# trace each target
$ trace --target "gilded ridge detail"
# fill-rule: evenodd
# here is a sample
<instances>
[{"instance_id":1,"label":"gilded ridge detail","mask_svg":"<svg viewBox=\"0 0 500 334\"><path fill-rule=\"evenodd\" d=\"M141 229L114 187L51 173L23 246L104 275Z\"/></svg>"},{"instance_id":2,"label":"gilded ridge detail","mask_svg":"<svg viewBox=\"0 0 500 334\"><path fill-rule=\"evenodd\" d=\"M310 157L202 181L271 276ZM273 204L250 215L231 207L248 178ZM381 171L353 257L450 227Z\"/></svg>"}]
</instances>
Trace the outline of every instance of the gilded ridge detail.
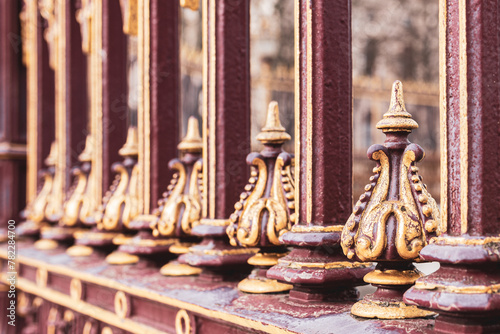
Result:
<instances>
[{"instance_id":1,"label":"gilded ridge detail","mask_svg":"<svg viewBox=\"0 0 500 334\"><path fill-rule=\"evenodd\" d=\"M202 160L200 156L202 149L202 140L199 133L199 125L196 118L191 117L188 122L188 130L185 138L179 143L178 147L179 151L186 154L183 158L170 160L169 167L175 172L164 196L159 202L159 207L156 213L158 218L150 224L155 236L190 236L192 228L200 222L202 210L202 202L203 186L202 182L203 172L203 167Z\"/></svg>"},{"instance_id":2,"label":"gilded ridge detail","mask_svg":"<svg viewBox=\"0 0 500 334\"><path fill-rule=\"evenodd\" d=\"M241 193L240 199L235 205L235 211L230 217L230 224L227 229L231 245L235 246L239 245L248 247L280 245L279 237L291 229L291 217L295 211L294 200L295 187L292 176L292 156L281 149L281 145L291 138L280 124L278 106L277 102L271 102L269 106L266 123L257 139L265 145L265 149L260 153L250 153L246 159L253 168L249 182L245 187L245 191Z\"/></svg>"}]
</instances>

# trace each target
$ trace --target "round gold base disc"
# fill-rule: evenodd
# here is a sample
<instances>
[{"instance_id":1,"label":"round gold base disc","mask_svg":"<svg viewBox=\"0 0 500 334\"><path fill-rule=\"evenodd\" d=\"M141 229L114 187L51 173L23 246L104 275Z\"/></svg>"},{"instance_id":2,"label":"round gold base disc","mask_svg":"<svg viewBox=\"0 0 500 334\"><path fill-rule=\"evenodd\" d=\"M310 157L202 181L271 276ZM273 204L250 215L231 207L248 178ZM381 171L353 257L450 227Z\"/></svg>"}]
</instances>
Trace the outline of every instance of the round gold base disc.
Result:
<instances>
[{"instance_id":1,"label":"round gold base disc","mask_svg":"<svg viewBox=\"0 0 500 334\"><path fill-rule=\"evenodd\" d=\"M353 305L351 309L351 314L361 317L367 318L390 319L407 319L428 317L436 314L436 313L420 309L415 306L407 305L403 302L395 303L380 302L365 300L361 300Z\"/></svg>"},{"instance_id":2,"label":"round gold base disc","mask_svg":"<svg viewBox=\"0 0 500 334\"><path fill-rule=\"evenodd\" d=\"M139 261L139 257L138 256L129 254L124 252L119 252L117 251L110 254L106 257L106 261L108 264L117 265L134 264L138 262Z\"/></svg>"},{"instance_id":3,"label":"round gold base disc","mask_svg":"<svg viewBox=\"0 0 500 334\"><path fill-rule=\"evenodd\" d=\"M282 283L275 280L262 278L262 279L251 278L247 278L243 280L238 284L238 290L248 293L276 293L288 291L292 289L293 285Z\"/></svg>"},{"instance_id":4,"label":"round gold base disc","mask_svg":"<svg viewBox=\"0 0 500 334\"><path fill-rule=\"evenodd\" d=\"M198 275L201 273L202 269L185 264L182 264L176 261L171 261L165 265L160 269L160 273L165 276L193 276Z\"/></svg>"},{"instance_id":5,"label":"round gold base disc","mask_svg":"<svg viewBox=\"0 0 500 334\"><path fill-rule=\"evenodd\" d=\"M81 257L90 256L93 252L93 248L89 247L90 246L79 245L75 245L70 247L66 250L66 252L69 256L76 257Z\"/></svg>"},{"instance_id":6,"label":"round gold base disc","mask_svg":"<svg viewBox=\"0 0 500 334\"><path fill-rule=\"evenodd\" d=\"M39 250L52 250L58 247L58 243L56 241L47 239L43 239L36 241L34 244L35 248Z\"/></svg>"}]
</instances>

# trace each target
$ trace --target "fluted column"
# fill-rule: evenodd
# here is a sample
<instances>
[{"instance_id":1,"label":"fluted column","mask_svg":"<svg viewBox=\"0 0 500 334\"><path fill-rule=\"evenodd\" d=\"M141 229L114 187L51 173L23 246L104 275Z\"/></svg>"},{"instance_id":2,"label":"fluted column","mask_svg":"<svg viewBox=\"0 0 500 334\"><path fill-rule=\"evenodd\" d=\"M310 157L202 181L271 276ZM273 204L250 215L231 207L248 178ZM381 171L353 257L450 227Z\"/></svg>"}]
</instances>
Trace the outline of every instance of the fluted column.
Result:
<instances>
[{"instance_id":1,"label":"fluted column","mask_svg":"<svg viewBox=\"0 0 500 334\"><path fill-rule=\"evenodd\" d=\"M443 332L466 332L499 331L500 298L498 287L500 283L499 256L500 238L500 181L500 103L498 97L500 93L500 37L498 33L500 18L500 9L497 2L473 0L454 1L441 1L440 15L441 125L441 187L442 227L446 232L432 240L421 252L421 258L430 261L438 261L442 264L438 271L417 281L415 286L405 294L405 302L434 310L440 314L436 321L435 330Z\"/></svg>"}]
</instances>

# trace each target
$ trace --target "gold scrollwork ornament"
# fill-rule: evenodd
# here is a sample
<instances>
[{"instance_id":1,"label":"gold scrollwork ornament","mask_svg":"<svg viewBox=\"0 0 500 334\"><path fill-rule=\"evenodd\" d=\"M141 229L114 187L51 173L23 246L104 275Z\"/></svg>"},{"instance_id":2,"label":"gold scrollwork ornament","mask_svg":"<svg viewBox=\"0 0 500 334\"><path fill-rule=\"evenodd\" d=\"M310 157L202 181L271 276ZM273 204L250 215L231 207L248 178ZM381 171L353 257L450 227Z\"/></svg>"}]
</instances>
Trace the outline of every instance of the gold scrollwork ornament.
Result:
<instances>
[{"instance_id":1,"label":"gold scrollwork ornament","mask_svg":"<svg viewBox=\"0 0 500 334\"><path fill-rule=\"evenodd\" d=\"M294 184L291 171L292 167L292 156L282 150L283 143L291 138L280 122L278 104L273 101L269 106L267 115L266 124L257 137L264 145L264 149L259 153L250 153L246 159L253 169L249 181L235 206L235 211L230 217L230 224L226 229L232 246L257 247L261 248L260 252L247 261L257 267L249 277L241 282L238 286L241 291L253 293L265 293L286 291L292 289L291 285L268 279L261 272L276 264L279 258L287 254L284 248L282 253L270 252L280 247L279 236L290 230L294 211Z\"/></svg>"},{"instance_id":2,"label":"gold scrollwork ornament","mask_svg":"<svg viewBox=\"0 0 500 334\"><path fill-rule=\"evenodd\" d=\"M385 145L372 145L368 151L368 157L378 163L370 179L370 183L366 185L365 190L357 202L342 232L341 243L344 253L350 259L358 259L362 261L375 261L379 263L376 269L365 276L364 280L369 283L383 285L401 293L414 283L421 274L413 267L412 262L419 259L419 252L427 244L429 239L436 235L440 219L439 210L435 201L428 192L415 164L424 158L424 150L419 146L409 142L407 138L410 132L419 126L405 109L401 82L395 81L389 110L377 125L386 135ZM353 314L364 317L375 317L387 319L420 317L432 314L412 306L406 306L401 298L385 304L379 296L378 291L355 304L352 309Z\"/></svg>"},{"instance_id":3,"label":"gold scrollwork ornament","mask_svg":"<svg viewBox=\"0 0 500 334\"><path fill-rule=\"evenodd\" d=\"M164 196L159 202L159 207L157 213L157 219L150 224L155 237L171 237L188 238L192 237L191 232L193 227L197 225L201 219L203 190L202 179L203 168L201 156L203 147L199 129L198 119L190 117L188 121L187 133L178 146L179 151L183 156L179 159L174 159L170 161L169 166L175 172ZM172 261L161 268L160 272L164 275L169 276L188 276L200 274L201 270L185 264L181 264L176 261Z\"/></svg>"},{"instance_id":4,"label":"gold scrollwork ornament","mask_svg":"<svg viewBox=\"0 0 500 334\"><path fill-rule=\"evenodd\" d=\"M120 149L119 154L126 159L121 163L115 163L112 168L119 176L118 184L115 189L111 194L104 208L102 214L98 214L97 224L99 229L110 231L120 229L127 228L129 223L135 216L139 214L138 204L139 202L138 195L139 167L137 163L138 146L137 139L137 128L131 127L128 131L127 140L124 146Z\"/></svg>"}]
</instances>

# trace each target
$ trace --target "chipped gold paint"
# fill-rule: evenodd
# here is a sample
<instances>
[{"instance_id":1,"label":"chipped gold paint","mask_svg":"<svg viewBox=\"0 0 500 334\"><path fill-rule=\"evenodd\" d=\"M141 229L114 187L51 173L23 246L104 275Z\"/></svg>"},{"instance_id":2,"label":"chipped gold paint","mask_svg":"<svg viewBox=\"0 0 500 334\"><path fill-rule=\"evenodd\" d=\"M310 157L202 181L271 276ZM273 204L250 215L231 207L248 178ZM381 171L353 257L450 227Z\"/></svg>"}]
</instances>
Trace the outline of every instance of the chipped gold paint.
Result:
<instances>
[{"instance_id":1,"label":"chipped gold paint","mask_svg":"<svg viewBox=\"0 0 500 334\"><path fill-rule=\"evenodd\" d=\"M257 248L247 248L227 249L223 250L203 249L201 250L197 248L193 247L192 246L189 250L190 253L197 254L212 255L216 256L231 255L255 254L260 250Z\"/></svg>"},{"instance_id":2,"label":"chipped gold paint","mask_svg":"<svg viewBox=\"0 0 500 334\"><path fill-rule=\"evenodd\" d=\"M247 260L248 264L255 266L266 266L270 267L275 265L277 264L279 259L287 255L289 253L258 253Z\"/></svg>"},{"instance_id":3,"label":"chipped gold paint","mask_svg":"<svg viewBox=\"0 0 500 334\"><path fill-rule=\"evenodd\" d=\"M463 237L457 237L448 236L444 237L435 237L430 239L430 244L449 245L453 246L462 245L471 245L484 246L490 244L500 244L500 237L489 237L479 238L473 237L469 238Z\"/></svg>"},{"instance_id":4,"label":"chipped gold paint","mask_svg":"<svg viewBox=\"0 0 500 334\"><path fill-rule=\"evenodd\" d=\"M392 303L361 300L353 305L351 309L351 313L357 316L367 318L390 319L406 319L428 317L436 315L436 313L420 309L415 306L409 306L401 302Z\"/></svg>"},{"instance_id":5,"label":"chipped gold paint","mask_svg":"<svg viewBox=\"0 0 500 334\"><path fill-rule=\"evenodd\" d=\"M299 233L306 233L317 232L321 233L338 232L342 232L344 225L321 226L307 225L294 225L291 230L292 232Z\"/></svg>"},{"instance_id":6,"label":"chipped gold paint","mask_svg":"<svg viewBox=\"0 0 500 334\"><path fill-rule=\"evenodd\" d=\"M364 282L374 284L395 285L410 285L414 284L417 279L423 276L423 274L414 268L413 270L385 270L383 271L379 270L375 270L370 272L364 276Z\"/></svg>"},{"instance_id":7,"label":"chipped gold paint","mask_svg":"<svg viewBox=\"0 0 500 334\"><path fill-rule=\"evenodd\" d=\"M280 259L279 258L278 263L292 269L312 268L319 269L330 269L349 268L347 269L354 268L366 268L372 266L372 263L368 262L359 262L339 261L326 263L320 262L321 263L309 262L293 262L288 260Z\"/></svg>"},{"instance_id":8,"label":"chipped gold paint","mask_svg":"<svg viewBox=\"0 0 500 334\"><path fill-rule=\"evenodd\" d=\"M216 226L228 226L230 223L231 222L227 219L202 219L201 222L201 224L205 225Z\"/></svg>"},{"instance_id":9,"label":"chipped gold paint","mask_svg":"<svg viewBox=\"0 0 500 334\"><path fill-rule=\"evenodd\" d=\"M451 293L466 294L495 294L500 292L500 284L486 285L457 286L440 284L430 283L417 281L415 284L415 289L426 290L439 290L443 292Z\"/></svg>"},{"instance_id":10,"label":"chipped gold paint","mask_svg":"<svg viewBox=\"0 0 500 334\"><path fill-rule=\"evenodd\" d=\"M360 217L359 226L355 232L355 219L357 210L362 205L366 195L361 196L342 232L341 245L345 254L351 259L356 255L361 261L374 261L380 258L387 246L386 224L389 217L393 215L397 224L396 228L395 245L398 254L402 259L409 260L418 259L420 251L427 243L423 219L420 215L413 195L409 177L410 171L415 173L419 170L413 165L416 160L415 151L407 149L403 154L399 172L399 200L387 200L390 180L390 164L389 159L384 150L380 149L372 154L372 159L378 161L380 166L373 171L380 174L370 198ZM393 86L390 106L388 112L384 114L384 119L377 123L377 127L385 132L409 132L418 126L406 110L403 98L403 90L401 82L396 81ZM422 209L425 216L432 218L436 226L439 226L440 217L438 207L435 201L425 189L418 176L413 174L411 180L422 192L420 200L426 202ZM434 227L427 224L428 228Z\"/></svg>"}]
</instances>

